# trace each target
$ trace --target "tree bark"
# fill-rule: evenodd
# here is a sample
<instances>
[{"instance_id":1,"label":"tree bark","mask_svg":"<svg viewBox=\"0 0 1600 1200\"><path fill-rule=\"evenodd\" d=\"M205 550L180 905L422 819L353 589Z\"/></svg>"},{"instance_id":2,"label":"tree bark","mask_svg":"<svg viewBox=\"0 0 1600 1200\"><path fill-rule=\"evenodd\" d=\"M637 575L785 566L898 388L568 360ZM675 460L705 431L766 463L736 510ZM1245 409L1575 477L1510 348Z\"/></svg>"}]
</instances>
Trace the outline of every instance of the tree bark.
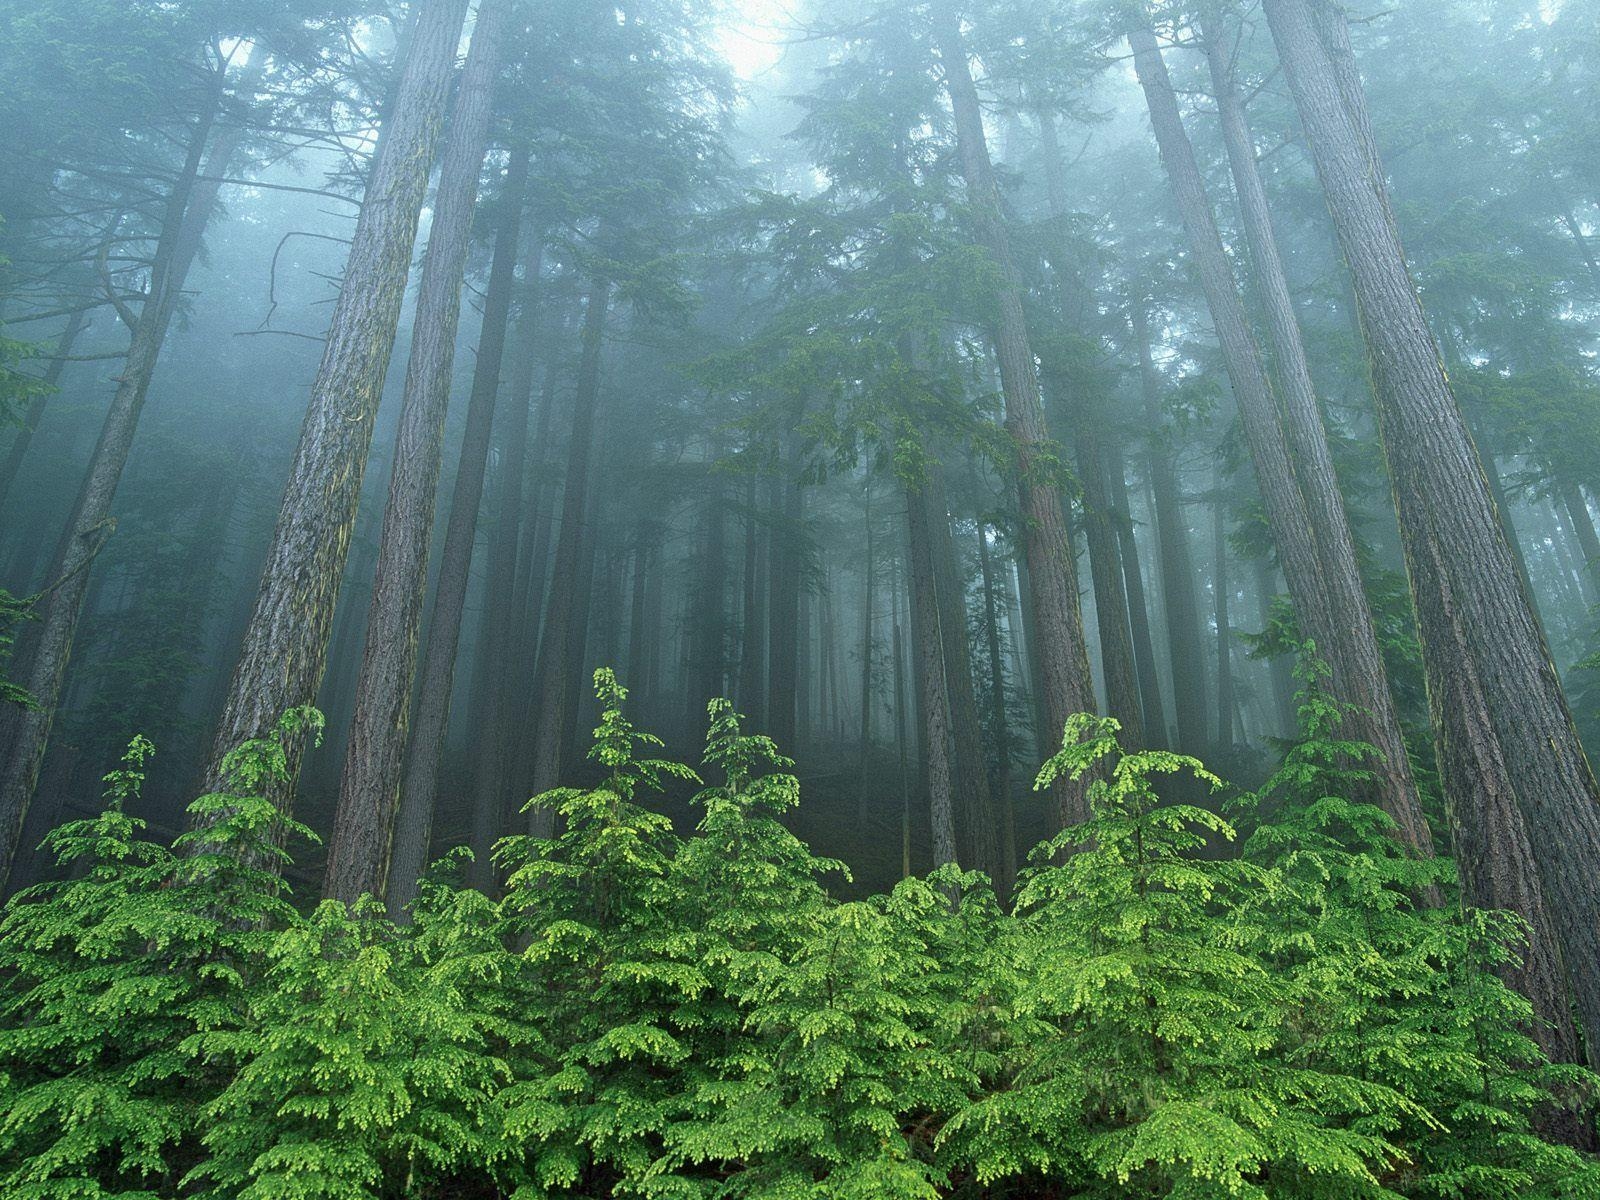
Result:
<instances>
[{"instance_id":1,"label":"tree bark","mask_svg":"<svg viewBox=\"0 0 1600 1200\"><path fill-rule=\"evenodd\" d=\"M1231 660L1232 636L1229 606L1231 586L1229 579L1224 471L1219 465L1212 502L1213 516L1213 571L1212 575L1216 642L1216 705L1217 735L1215 752L1219 761L1230 762L1233 745L1233 717L1235 705L1234 679Z\"/></svg>"},{"instance_id":2,"label":"tree bark","mask_svg":"<svg viewBox=\"0 0 1600 1200\"><path fill-rule=\"evenodd\" d=\"M499 61L503 1L487 0L480 7L471 47L454 104L424 264L357 689L324 880L324 896L354 903L364 895L384 895L407 737L448 404L464 278Z\"/></svg>"},{"instance_id":3,"label":"tree bark","mask_svg":"<svg viewBox=\"0 0 1600 1200\"><path fill-rule=\"evenodd\" d=\"M1014 804L1011 785L1011 750L1005 688L1005 675L999 631L995 575L985 525L980 521L977 526L978 553L982 582L990 691L991 729L995 769L990 787L1000 814L999 870L995 885L1001 895L1009 894L1017 872L1017 853Z\"/></svg>"},{"instance_id":4,"label":"tree bark","mask_svg":"<svg viewBox=\"0 0 1600 1200\"><path fill-rule=\"evenodd\" d=\"M1497 515L1478 453L1462 421L1404 257L1340 13L1310 9L1302 0L1267 0L1265 8L1355 288L1373 376L1379 427L1395 492L1428 684L1441 776L1454 825L1464 885L1473 904L1515 908L1535 929L1525 980L1539 1016L1564 1024L1566 1008L1548 993L1559 988L1560 970L1548 929L1553 925L1591 1057L1600 1045L1600 794L1581 748L1541 630Z\"/></svg>"},{"instance_id":5,"label":"tree bark","mask_svg":"<svg viewBox=\"0 0 1600 1200\"><path fill-rule=\"evenodd\" d=\"M963 864L997 877L1001 871L998 846L999 830L991 795L971 662L971 652L963 580L951 533L942 470L930 465L928 481L921 490L928 504L928 536L933 565L935 594L939 615L938 638L941 643L958 787L956 810L957 849Z\"/></svg>"},{"instance_id":6,"label":"tree bark","mask_svg":"<svg viewBox=\"0 0 1600 1200\"><path fill-rule=\"evenodd\" d=\"M325 667L330 628L404 292L422 204L437 142L467 0L422 0L391 114L381 137L268 554L255 607L214 743L206 790L220 787L223 756L243 741L269 733L285 710L314 700ZM297 738L289 749L289 778L272 796L286 812L304 747Z\"/></svg>"},{"instance_id":7,"label":"tree bark","mask_svg":"<svg viewBox=\"0 0 1600 1200\"><path fill-rule=\"evenodd\" d=\"M1277 404L1244 310L1153 31L1141 21L1129 33L1138 78L1145 93L1158 144L1183 219L1196 266L1226 362L1274 540L1298 618L1330 670L1329 689L1337 700L1353 706L1351 732L1376 745L1383 757L1377 764L1374 797L1395 820L1399 838L1419 853L1431 854L1431 837L1415 790L1396 719L1374 728L1362 713L1394 712L1369 618L1360 620L1366 605L1359 578L1348 575L1355 562L1330 553L1318 533L1316 518L1338 519L1336 482L1329 478L1331 511L1312 510L1298 477Z\"/></svg>"},{"instance_id":8,"label":"tree bark","mask_svg":"<svg viewBox=\"0 0 1600 1200\"><path fill-rule=\"evenodd\" d=\"M448 729L457 659L511 307L530 156L526 145L513 145L502 189L481 330L445 536L410 740L402 782L387 896L389 911L398 914L415 898L417 880L428 861L439 785L439 773ZM489 866L486 855L474 861L467 875L474 886L487 886Z\"/></svg>"},{"instance_id":9,"label":"tree bark","mask_svg":"<svg viewBox=\"0 0 1600 1200\"><path fill-rule=\"evenodd\" d=\"M958 148L972 217L980 240L1000 273L996 346L1006 411L1006 426L1016 446L1020 513L1036 637L1034 645L1046 730L1040 735L1046 749L1054 749L1070 714L1094 709L1074 560L1067 537L1056 480L1048 465L1053 458L1023 308L1021 279L1013 257L986 141L979 98L970 71L959 16L951 0L941 0L935 10L935 37L957 130ZM1060 780L1052 789L1057 824L1066 826L1088 817L1086 777L1075 784Z\"/></svg>"},{"instance_id":10,"label":"tree bark","mask_svg":"<svg viewBox=\"0 0 1600 1200\"><path fill-rule=\"evenodd\" d=\"M1363 587L1355 547L1278 246L1242 98L1227 59L1220 22L1207 21L1202 34L1229 162L1282 395L1283 426L1323 567L1322 583L1339 638L1325 644L1320 637L1318 651L1328 664L1333 694L1356 707L1347 718L1349 734L1376 747L1380 756L1365 766L1374 773L1375 799L1400 820L1408 841L1423 850L1431 846L1369 603Z\"/></svg>"},{"instance_id":11,"label":"tree bark","mask_svg":"<svg viewBox=\"0 0 1600 1200\"><path fill-rule=\"evenodd\" d=\"M935 867L958 860L951 764L956 753L949 727L944 656L939 635L940 618L929 522L931 508L925 488L906 488L909 580L914 620L913 649L924 762L926 770Z\"/></svg>"},{"instance_id":12,"label":"tree bark","mask_svg":"<svg viewBox=\"0 0 1600 1200\"><path fill-rule=\"evenodd\" d=\"M1083 529L1088 548L1108 712L1122 724L1121 742L1131 749L1146 745L1139 695L1138 678L1128 614L1129 609L1116 526L1100 441L1089 419L1081 421L1074 440L1079 479L1083 490Z\"/></svg>"}]
</instances>

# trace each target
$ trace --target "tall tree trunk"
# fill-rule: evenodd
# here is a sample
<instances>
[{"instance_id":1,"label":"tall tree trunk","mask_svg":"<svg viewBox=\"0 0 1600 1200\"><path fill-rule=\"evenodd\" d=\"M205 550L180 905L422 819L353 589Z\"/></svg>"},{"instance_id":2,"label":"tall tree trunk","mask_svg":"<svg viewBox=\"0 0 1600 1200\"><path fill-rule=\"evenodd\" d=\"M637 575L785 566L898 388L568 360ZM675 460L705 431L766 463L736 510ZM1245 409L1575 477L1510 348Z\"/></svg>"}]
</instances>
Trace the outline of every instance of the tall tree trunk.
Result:
<instances>
[{"instance_id":1,"label":"tall tree trunk","mask_svg":"<svg viewBox=\"0 0 1600 1200\"><path fill-rule=\"evenodd\" d=\"M463 285L499 61L503 0L481 3L471 47L453 108L424 264L361 666L325 874L324 896L353 903L364 895L384 895L407 738L448 405Z\"/></svg>"},{"instance_id":2,"label":"tall tree trunk","mask_svg":"<svg viewBox=\"0 0 1600 1200\"><path fill-rule=\"evenodd\" d=\"M912 650L916 658L915 680L919 695L923 755L927 778L934 865L958 861L951 762L956 753L949 727L945 665L939 630L941 625L930 528L931 507L925 488L907 489L909 580L915 627Z\"/></svg>"},{"instance_id":3,"label":"tall tree trunk","mask_svg":"<svg viewBox=\"0 0 1600 1200\"><path fill-rule=\"evenodd\" d=\"M1231 586L1228 570L1227 528L1224 471L1218 468L1213 499L1213 588L1217 669L1216 710L1217 728L1216 753L1220 761L1230 761L1233 744L1233 717L1235 705L1234 679L1231 660L1232 634L1229 607Z\"/></svg>"},{"instance_id":4,"label":"tall tree trunk","mask_svg":"<svg viewBox=\"0 0 1600 1200\"><path fill-rule=\"evenodd\" d=\"M764 688L765 683L766 619L766 598L768 590L766 571L766 550L769 539L758 518L758 481L753 473L746 486L745 539L743 571L743 605L741 629L741 651L738 688L741 709L757 729L765 727Z\"/></svg>"},{"instance_id":5,"label":"tall tree trunk","mask_svg":"<svg viewBox=\"0 0 1600 1200\"><path fill-rule=\"evenodd\" d=\"M574 677L581 667L587 599L577 593L589 587L590 575L584 572L586 545L593 537L586 520L596 410L598 406L605 322L611 294L611 281L598 277L591 281L581 339L581 357L575 394L560 526L553 562L553 581L535 676L536 700L533 731L532 795L538 795L558 786L563 768L564 737L574 688L582 686L582 679ZM537 836L548 836L554 831L553 813L547 808L533 808L529 815L529 829Z\"/></svg>"},{"instance_id":6,"label":"tall tree trunk","mask_svg":"<svg viewBox=\"0 0 1600 1200\"><path fill-rule=\"evenodd\" d=\"M1023 308L1021 278L1012 255L984 131L980 102L970 71L958 13L951 0L941 0L935 11L935 37L955 120L959 151L971 215L981 241L1000 273L996 346L1006 410L1006 427L1016 445L1020 511L1036 638L1034 644L1046 729L1040 736L1046 748L1054 749L1070 714L1095 708L1073 560L1067 537L1056 478L1050 469L1051 451ZM1071 825L1088 817L1085 779L1075 784L1060 780L1052 789L1058 825Z\"/></svg>"},{"instance_id":7,"label":"tall tree trunk","mask_svg":"<svg viewBox=\"0 0 1600 1200\"><path fill-rule=\"evenodd\" d=\"M1225 358L1273 536L1299 621L1330 669L1330 689L1337 700L1356 706L1351 732L1378 746L1385 758L1372 766L1376 773L1374 797L1396 821L1399 837L1419 853L1431 853L1431 837L1415 790L1371 626L1358 576L1348 577L1355 558L1325 555L1327 539L1318 538L1317 517L1336 521L1339 510L1336 482L1328 477L1330 511L1313 511L1299 482L1275 398L1245 313L1155 37L1148 24L1140 22L1129 33L1138 78L1144 91L1160 150L1183 220L1207 302ZM1362 715L1382 711L1391 717L1375 726Z\"/></svg>"},{"instance_id":8,"label":"tall tree trunk","mask_svg":"<svg viewBox=\"0 0 1600 1200\"><path fill-rule=\"evenodd\" d=\"M803 494L797 474L799 468L792 452L782 452L772 484L775 521L770 544L767 730L782 751L794 754L800 711L799 694L801 662L799 652L801 543L804 521Z\"/></svg>"},{"instance_id":9,"label":"tall tree trunk","mask_svg":"<svg viewBox=\"0 0 1600 1200\"><path fill-rule=\"evenodd\" d=\"M1590 586L1592 595L1600 598L1600 541L1586 501L1576 485L1566 482L1558 487L1560 499L1564 510L1568 516L1574 536L1583 559L1586 580Z\"/></svg>"},{"instance_id":10,"label":"tall tree trunk","mask_svg":"<svg viewBox=\"0 0 1600 1200\"><path fill-rule=\"evenodd\" d=\"M1573 1055L1561 986L1562 957L1588 1046L1600 1048L1600 795L1578 740L1547 646L1498 518L1481 463L1449 387L1419 298L1409 276L1340 13L1311 10L1300 0L1267 0L1265 8L1355 288L1374 381L1380 432L1394 488L1421 640L1442 779L1456 833L1458 857L1468 898L1480 906L1514 908L1533 926L1533 940L1520 978L1540 1017L1556 1024L1542 1036L1560 1058Z\"/></svg>"},{"instance_id":11,"label":"tall tree trunk","mask_svg":"<svg viewBox=\"0 0 1600 1200\"><path fill-rule=\"evenodd\" d=\"M132 336L117 387L57 549L39 607L23 685L37 702L37 708L14 709L0 725L10 746L0 778L0 887L9 874L57 711L95 556L116 527L111 509L170 322L215 205L217 188L199 182L203 162L215 165L217 175L236 152L244 133L222 137L208 158L207 147L224 99L226 63L219 64L189 136L184 160L165 203L145 300L132 324Z\"/></svg>"},{"instance_id":12,"label":"tall tree trunk","mask_svg":"<svg viewBox=\"0 0 1600 1200\"><path fill-rule=\"evenodd\" d=\"M1088 548L1108 712L1122 724L1122 743L1132 749L1145 745L1137 672L1128 617L1128 604L1115 520L1100 442L1092 428L1092 417L1081 422L1074 438L1079 479L1083 490L1083 527Z\"/></svg>"},{"instance_id":13,"label":"tall tree trunk","mask_svg":"<svg viewBox=\"0 0 1600 1200\"><path fill-rule=\"evenodd\" d=\"M870 790L868 782L872 745L872 713L875 598L874 555L875 544L870 485L865 500L863 521L865 532L865 554L863 574L864 593L862 615L861 671L860 754L858 772L857 831L864 831Z\"/></svg>"},{"instance_id":14,"label":"tall tree trunk","mask_svg":"<svg viewBox=\"0 0 1600 1200\"><path fill-rule=\"evenodd\" d=\"M964 583L952 538L942 470L930 466L928 482L921 491L929 505L928 532L933 565L935 593L940 618L936 633L942 646L950 724L956 755L956 772L959 789L956 810L957 847L964 865L996 877L1000 874L998 822L991 797L987 763L973 677Z\"/></svg>"},{"instance_id":15,"label":"tall tree trunk","mask_svg":"<svg viewBox=\"0 0 1600 1200\"><path fill-rule=\"evenodd\" d=\"M1143 574L1129 501L1122 447L1114 438L1106 446L1107 493L1117 534L1141 704L1143 745L1153 748L1165 748L1168 735L1151 630Z\"/></svg>"},{"instance_id":16,"label":"tall tree trunk","mask_svg":"<svg viewBox=\"0 0 1600 1200\"><path fill-rule=\"evenodd\" d=\"M439 786L439 775L448 729L457 660L511 308L530 156L526 145L514 145L502 187L482 324L434 600L400 795L387 899L390 911L398 914L415 898L417 880L428 861ZM474 844L474 851L485 850L483 859L475 859L468 873L473 886L486 886L491 876L485 848Z\"/></svg>"},{"instance_id":17,"label":"tall tree trunk","mask_svg":"<svg viewBox=\"0 0 1600 1200\"><path fill-rule=\"evenodd\" d=\"M1364 765L1375 775L1376 798L1401 822L1408 840L1422 850L1431 846L1369 603L1363 587L1355 547L1279 250L1244 108L1229 62L1220 22L1209 20L1201 31L1252 266L1282 393L1283 426L1323 567L1322 584L1339 638L1317 647L1330 669L1330 683L1336 695L1356 707L1347 718L1349 733L1377 748L1380 757Z\"/></svg>"},{"instance_id":18,"label":"tall tree trunk","mask_svg":"<svg viewBox=\"0 0 1600 1200\"><path fill-rule=\"evenodd\" d=\"M1000 865L995 884L1001 895L1008 894L1016 875L1017 855L1014 803L1011 785L1011 750L1006 702L1005 675L999 631L995 575L985 525L980 521L977 526L978 554L983 588L985 633L987 643L991 717L990 721L995 767L991 787L1000 815Z\"/></svg>"},{"instance_id":19,"label":"tall tree trunk","mask_svg":"<svg viewBox=\"0 0 1600 1200\"><path fill-rule=\"evenodd\" d=\"M725 695L726 623L726 499L722 474L714 461L708 464L709 490L703 508L704 537L700 568L696 573L697 599L691 611L694 618L690 670L690 729L703 719L708 701Z\"/></svg>"},{"instance_id":20,"label":"tall tree trunk","mask_svg":"<svg viewBox=\"0 0 1600 1200\"><path fill-rule=\"evenodd\" d=\"M1293 666L1289 654L1280 653L1270 656L1269 665L1275 711L1279 725L1279 737L1293 738L1298 730L1298 713L1296 701L1296 686L1293 676ZM1273 602L1277 594L1276 582L1271 562L1262 558L1257 565L1257 586L1258 618L1263 633L1269 629L1273 616Z\"/></svg>"},{"instance_id":21,"label":"tall tree trunk","mask_svg":"<svg viewBox=\"0 0 1600 1200\"><path fill-rule=\"evenodd\" d=\"M906 718L906 692L905 649L901 614L902 592L898 559L896 559L891 584L892 610L892 650L894 669L893 681L896 743L898 748L901 803L901 837L902 879L911 875L911 839L910 832L911 816L910 795L911 789L909 763L910 735Z\"/></svg>"},{"instance_id":22,"label":"tall tree trunk","mask_svg":"<svg viewBox=\"0 0 1600 1200\"><path fill-rule=\"evenodd\" d=\"M434 156L467 0L422 0L392 109L382 133L268 554L258 597L214 743L206 789L220 787L223 756L246 740L268 734L285 710L314 700L326 662L329 633L414 247L419 216ZM304 745L297 738L289 748L289 781L273 797L286 810Z\"/></svg>"},{"instance_id":23,"label":"tall tree trunk","mask_svg":"<svg viewBox=\"0 0 1600 1200\"><path fill-rule=\"evenodd\" d=\"M86 323L86 310L80 308L73 311L57 341L55 349L40 380L41 389L30 401L21 425L6 452L4 461L0 463L0 505L4 505L42 419L50 395L54 393L74 345Z\"/></svg>"},{"instance_id":24,"label":"tall tree trunk","mask_svg":"<svg viewBox=\"0 0 1600 1200\"><path fill-rule=\"evenodd\" d=\"M1191 755L1203 755L1207 748L1205 680L1192 560L1177 474L1167 454L1172 447L1156 439L1156 432L1167 428L1161 414L1159 375L1153 363L1146 314L1142 300L1132 305L1132 321L1138 349L1143 404L1152 439L1147 460L1157 534L1157 558L1172 674L1177 749Z\"/></svg>"}]
</instances>

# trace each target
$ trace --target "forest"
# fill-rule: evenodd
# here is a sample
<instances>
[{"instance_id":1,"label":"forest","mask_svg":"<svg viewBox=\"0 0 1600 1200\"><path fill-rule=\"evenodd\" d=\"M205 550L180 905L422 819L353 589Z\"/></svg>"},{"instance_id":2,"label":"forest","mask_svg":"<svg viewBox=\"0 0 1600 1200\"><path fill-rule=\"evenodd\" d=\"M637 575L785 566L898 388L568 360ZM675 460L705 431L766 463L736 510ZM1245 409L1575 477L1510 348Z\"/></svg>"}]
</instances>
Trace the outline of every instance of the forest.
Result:
<instances>
[{"instance_id":1,"label":"forest","mask_svg":"<svg viewBox=\"0 0 1600 1200\"><path fill-rule=\"evenodd\" d=\"M171 0L0 0L0 1200L1236 1200L1581 1200L1600 1197L1600 786L1585 750L1600 752L1600 13L1596 0L175 0Z\"/></svg>"}]
</instances>

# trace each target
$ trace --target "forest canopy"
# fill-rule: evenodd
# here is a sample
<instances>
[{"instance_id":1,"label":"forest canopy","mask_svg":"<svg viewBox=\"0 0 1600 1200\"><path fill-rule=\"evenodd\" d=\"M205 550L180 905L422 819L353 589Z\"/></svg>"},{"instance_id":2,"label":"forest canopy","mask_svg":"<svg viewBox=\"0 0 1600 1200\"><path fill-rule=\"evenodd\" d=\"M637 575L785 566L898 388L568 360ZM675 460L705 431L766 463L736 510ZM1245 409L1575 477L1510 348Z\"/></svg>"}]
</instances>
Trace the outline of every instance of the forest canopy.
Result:
<instances>
[{"instance_id":1,"label":"forest canopy","mask_svg":"<svg viewBox=\"0 0 1600 1200\"><path fill-rule=\"evenodd\" d=\"M1600 659L1600 8L1586 0L1233 0L1188 4L1135 0L0 0L0 1000L0 1193L7 1197L534 1197L1595 1196L1600 1049Z\"/></svg>"}]
</instances>

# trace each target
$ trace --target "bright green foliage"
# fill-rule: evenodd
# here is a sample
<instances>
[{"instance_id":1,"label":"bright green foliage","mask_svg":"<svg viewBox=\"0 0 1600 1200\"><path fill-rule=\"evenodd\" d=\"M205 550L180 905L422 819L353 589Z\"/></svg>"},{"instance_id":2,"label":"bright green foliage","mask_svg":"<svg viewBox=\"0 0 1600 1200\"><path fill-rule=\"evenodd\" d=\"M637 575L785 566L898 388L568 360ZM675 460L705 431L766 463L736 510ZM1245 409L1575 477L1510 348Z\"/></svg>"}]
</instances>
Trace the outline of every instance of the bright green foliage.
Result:
<instances>
[{"instance_id":1,"label":"bright green foliage","mask_svg":"<svg viewBox=\"0 0 1600 1200\"><path fill-rule=\"evenodd\" d=\"M1409 859L1380 811L1342 799L1368 750L1337 738L1339 715L1308 674L1301 739L1260 794L1232 797L1233 818L1164 797L1175 774L1223 788L1196 760L1122 748L1114 721L1079 715L1038 781L1092 772L1093 819L1038 848L1009 913L982 878L951 866L862 902L838 903L824 885L843 865L813 856L781 823L800 798L791 763L722 701L712 702L698 828L682 837L646 801L670 780L698 782L696 771L649 755L659 743L624 717L625 690L598 672L602 715L591 756L605 771L599 785L536 797L563 819L554 838L507 838L496 851L511 875L501 902L454 885L450 861L427 878L409 924L395 925L375 902L293 911L276 874L278 813L258 795L285 767L281 739L251 743L230 760L230 790L196 805L227 818L205 841L167 849L142 841L124 806L136 796L149 744L136 741L99 818L59 829L51 844L80 877L21 895L1 922L0 1196L302 1200L649 1197L664 1200L938 1200L942 1197L1407 1197L1469 1200L1596 1195L1600 1166L1533 1131L1553 1099L1588 1104L1589 1076L1545 1065L1523 1030L1530 1008L1494 975L1519 933L1502 917L1420 902L1455 890L1450 864Z\"/></svg>"}]
</instances>

